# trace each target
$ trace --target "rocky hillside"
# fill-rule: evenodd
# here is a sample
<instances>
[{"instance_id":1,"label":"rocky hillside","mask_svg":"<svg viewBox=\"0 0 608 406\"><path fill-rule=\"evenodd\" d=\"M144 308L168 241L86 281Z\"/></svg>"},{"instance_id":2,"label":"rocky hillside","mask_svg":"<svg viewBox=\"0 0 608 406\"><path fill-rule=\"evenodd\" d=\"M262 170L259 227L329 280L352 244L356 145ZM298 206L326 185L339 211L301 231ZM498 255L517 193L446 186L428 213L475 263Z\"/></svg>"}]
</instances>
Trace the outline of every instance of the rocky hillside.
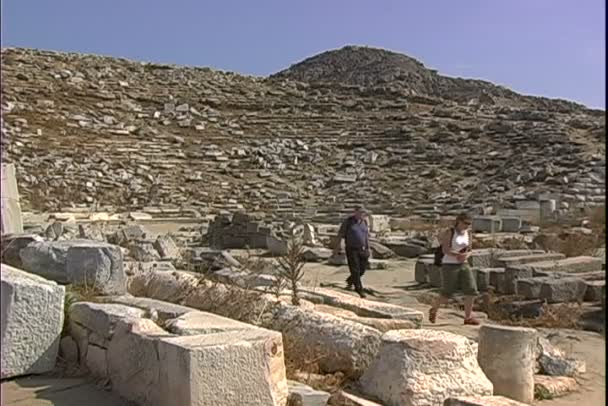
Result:
<instances>
[{"instance_id":1,"label":"rocky hillside","mask_svg":"<svg viewBox=\"0 0 608 406\"><path fill-rule=\"evenodd\" d=\"M168 66L106 57L21 49L2 49L3 160L16 163L25 209L56 210L68 207L119 210L147 209L152 212L205 214L241 208L285 217L297 216L310 219L330 217L360 201L375 211L388 214L420 213L429 215L491 205L509 208L517 201L550 192L568 204L597 205L604 201L605 167L605 124L603 116L571 103L548 101L538 104L514 101L530 99L515 95L509 106L480 97L461 100L440 86L439 76L432 73L415 82L419 90L391 85L349 85L345 75L327 73L335 82L304 81L307 75L284 73L268 78L250 77L203 68ZM422 65L406 57L409 68L403 75L423 75ZM489 98L496 98L497 87L487 84ZM367 53L366 48L351 48L347 54ZM504 95L515 94L503 88Z\"/></svg>"},{"instance_id":2,"label":"rocky hillside","mask_svg":"<svg viewBox=\"0 0 608 406\"><path fill-rule=\"evenodd\" d=\"M420 62L406 55L371 47L347 46L340 49L325 52L307 59L271 76L270 78L295 80L310 83L322 83L328 85L345 85L369 88L385 88L411 95L417 95L456 101L462 103L477 103L539 109L560 112L579 112L587 110L584 106L571 102L537 97L523 96L503 87L495 85L487 81L455 78L440 75L434 70L428 69ZM595 110L595 114L604 114Z\"/></svg>"}]
</instances>

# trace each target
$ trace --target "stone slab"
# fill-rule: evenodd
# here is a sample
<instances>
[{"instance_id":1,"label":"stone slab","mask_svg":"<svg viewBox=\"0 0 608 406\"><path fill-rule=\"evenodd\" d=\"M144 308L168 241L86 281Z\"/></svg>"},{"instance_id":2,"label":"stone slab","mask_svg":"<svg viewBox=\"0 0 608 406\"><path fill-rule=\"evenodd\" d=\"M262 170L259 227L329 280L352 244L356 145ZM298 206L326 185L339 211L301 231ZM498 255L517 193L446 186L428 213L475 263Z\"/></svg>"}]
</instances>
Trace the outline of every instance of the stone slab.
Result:
<instances>
[{"instance_id":1,"label":"stone slab","mask_svg":"<svg viewBox=\"0 0 608 406\"><path fill-rule=\"evenodd\" d=\"M325 288L317 288L313 290L303 290L303 298L311 301L341 308L352 311L361 317L370 317L409 320L416 322L422 322L423 315L421 311L406 308L401 306L359 298L357 297Z\"/></svg>"},{"instance_id":2,"label":"stone slab","mask_svg":"<svg viewBox=\"0 0 608 406\"><path fill-rule=\"evenodd\" d=\"M0 272L1 286L1 379L16 377L23 375L44 373L53 370L57 358L63 325L65 288L43 278L20 270L2 263Z\"/></svg>"},{"instance_id":3,"label":"stone slab","mask_svg":"<svg viewBox=\"0 0 608 406\"><path fill-rule=\"evenodd\" d=\"M159 405L201 405L205 404L223 406L254 404L262 406L277 406L285 404L288 392L283 355L283 347L280 333L261 329L249 329L240 331L204 335L164 338L158 340L158 353L159 361L162 366L159 376Z\"/></svg>"}]
</instances>

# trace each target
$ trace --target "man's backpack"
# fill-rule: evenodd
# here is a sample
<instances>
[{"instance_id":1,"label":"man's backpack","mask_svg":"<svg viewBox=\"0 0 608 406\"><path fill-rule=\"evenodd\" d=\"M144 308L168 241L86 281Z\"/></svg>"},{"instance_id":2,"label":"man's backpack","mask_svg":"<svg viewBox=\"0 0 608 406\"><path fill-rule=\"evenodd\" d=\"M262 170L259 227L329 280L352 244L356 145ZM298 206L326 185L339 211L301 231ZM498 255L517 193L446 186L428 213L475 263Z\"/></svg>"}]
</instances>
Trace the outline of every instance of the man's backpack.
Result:
<instances>
[{"instance_id":1,"label":"man's backpack","mask_svg":"<svg viewBox=\"0 0 608 406\"><path fill-rule=\"evenodd\" d=\"M441 244L435 249L434 256L434 265L439 266L441 267L444 254L442 248ZM450 228L450 245L453 238L455 230L454 228Z\"/></svg>"}]
</instances>

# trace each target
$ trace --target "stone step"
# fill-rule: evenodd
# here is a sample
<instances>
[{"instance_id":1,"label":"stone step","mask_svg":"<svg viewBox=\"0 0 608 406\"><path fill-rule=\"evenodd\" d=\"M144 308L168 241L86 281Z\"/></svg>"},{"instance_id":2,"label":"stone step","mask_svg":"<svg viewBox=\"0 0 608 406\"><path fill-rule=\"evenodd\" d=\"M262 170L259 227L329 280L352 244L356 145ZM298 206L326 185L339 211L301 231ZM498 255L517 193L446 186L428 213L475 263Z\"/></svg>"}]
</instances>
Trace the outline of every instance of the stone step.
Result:
<instances>
[{"instance_id":1,"label":"stone step","mask_svg":"<svg viewBox=\"0 0 608 406\"><path fill-rule=\"evenodd\" d=\"M600 258L585 256L581 256L552 261L547 261L516 265L509 266L509 268L519 271L531 270L534 276L547 276L556 273L573 274L593 272L602 270L602 259Z\"/></svg>"},{"instance_id":2,"label":"stone step","mask_svg":"<svg viewBox=\"0 0 608 406\"><path fill-rule=\"evenodd\" d=\"M507 257L499 257L497 260L497 265L506 268L511 266L532 263L545 262L557 260L565 259L565 255L560 253L543 253L541 254L537 254L517 256Z\"/></svg>"}]
</instances>

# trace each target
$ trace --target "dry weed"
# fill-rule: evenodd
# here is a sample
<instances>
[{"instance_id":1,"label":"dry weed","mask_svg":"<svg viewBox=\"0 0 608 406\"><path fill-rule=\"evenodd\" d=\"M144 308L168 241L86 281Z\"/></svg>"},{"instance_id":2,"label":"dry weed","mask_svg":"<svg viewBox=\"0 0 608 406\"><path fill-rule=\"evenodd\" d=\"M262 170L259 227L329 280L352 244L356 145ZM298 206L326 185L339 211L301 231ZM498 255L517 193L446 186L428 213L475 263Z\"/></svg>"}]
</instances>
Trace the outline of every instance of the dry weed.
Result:
<instances>
[{"instance_id":1,"label":"dry weed","mask_svg":"<svg viewBox=\"0 0 608 406\"><path fill-rule=\"evenodd\" d=\"M279 267L280 267L276 274L277 279L287 283L291 291L293 305L299 306L300 302L298 288L299 283L304 275L303 269L305 262L303 258L304 248L302 240L292 233L291 237L288 243L287 254L284 256L278 258Z\"/></svg>"},{"instance_id":2,"label":"dry weed","mask_svg":"<svg viewBox=\"0 0 608 406\"><path fill-rule=\"evenodd\" d=\"M497 321L504 325L538 328L552 328L575 329L579 329L579 320L582 314L582 305L577 303L541 304L541 317L533 318L526 318L514 316L505 310L505 305L512 302L522 300L522 298L517 296L506 296L496 297L490 294L485 310L490 320Z\"/></svg>"}]
</instances>

